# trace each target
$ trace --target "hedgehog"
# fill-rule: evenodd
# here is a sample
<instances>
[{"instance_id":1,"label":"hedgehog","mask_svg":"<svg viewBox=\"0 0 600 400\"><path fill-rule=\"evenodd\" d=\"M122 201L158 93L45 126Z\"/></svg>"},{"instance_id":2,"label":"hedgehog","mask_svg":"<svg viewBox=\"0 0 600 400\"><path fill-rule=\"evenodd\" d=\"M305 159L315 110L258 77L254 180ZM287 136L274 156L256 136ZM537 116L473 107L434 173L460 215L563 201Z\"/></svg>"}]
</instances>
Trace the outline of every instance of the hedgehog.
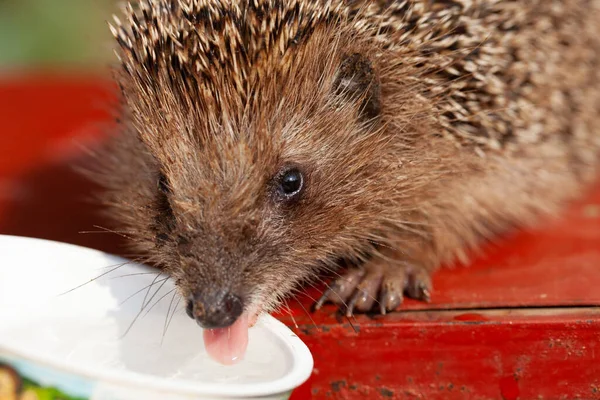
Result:
<instances>
[{"instance_id":1,"label":"hedgehog","mask_svg":"<svg viewBox=\"0 0 600 400\"><path fill-rule=\"evenodd\" d=\"M468 264L484 243L512 230L529 227L560 213L561 209L596 181L600 149L600 138L595 129L600 113L598 54L600 49L600 2L579 0L400 0L396 1L278 0L142 0L126 7L111 25L119 61L113 72L120 89L119 130L99 159L94 176L105 188L103 202L119 227L125 230L135 250L173 277L190 317L207 330L252 325L259 314L271 311L303 285L320 281L323 271L337 274L315 306L335 302L346 315L374 310L383 314L398 309L405 296L429 302L433 289L430 276L442 265Z\"/></svg>"}]
</instances>

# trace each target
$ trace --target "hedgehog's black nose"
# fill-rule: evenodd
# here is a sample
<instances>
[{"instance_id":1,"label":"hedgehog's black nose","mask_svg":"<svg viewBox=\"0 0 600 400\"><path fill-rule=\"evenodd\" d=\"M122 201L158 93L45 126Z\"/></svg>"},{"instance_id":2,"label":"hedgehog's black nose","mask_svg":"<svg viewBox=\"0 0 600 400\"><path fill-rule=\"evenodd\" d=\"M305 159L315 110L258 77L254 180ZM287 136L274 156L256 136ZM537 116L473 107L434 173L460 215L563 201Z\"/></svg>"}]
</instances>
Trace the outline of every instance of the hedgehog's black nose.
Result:
<instances>
[{"instance_id":1,"label":"hedgehog's black nose","mask_svg":"<svg viewBox=\"0 0 600 400\"><path fill-rule=\"evenodd\" d=\"M230 292L216 291L202 291L188 297L186 311L188 315L198 323L201 327L206 329L225 328L230 326L239 318L243 311L243 303L240 297Z\"/></svg>"}]
</instances>

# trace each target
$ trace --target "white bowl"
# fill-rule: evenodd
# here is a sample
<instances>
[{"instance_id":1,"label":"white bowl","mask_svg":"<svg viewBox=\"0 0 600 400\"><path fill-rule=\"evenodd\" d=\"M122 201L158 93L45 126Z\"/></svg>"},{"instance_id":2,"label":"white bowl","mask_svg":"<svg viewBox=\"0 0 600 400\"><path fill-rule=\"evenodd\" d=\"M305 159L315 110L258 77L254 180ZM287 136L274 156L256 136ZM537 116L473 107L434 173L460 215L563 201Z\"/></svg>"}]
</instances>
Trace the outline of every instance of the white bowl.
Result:
<instances>
[{"instance_id":1,"label":"white bowl","mask_svg":"<svg viewBox=\"0 0 600 400\"><path fill-rule=\"evenodd\" d=\"M312 370L313 360L308 348L293 332L271 316L264 315L249 333L249 344L245 358L234 366L225 366L212 361L204 350L201 329L185 314L183 302L179 302L172 281L157 271L99 251L51 241L0 235L0 365L0 399L4 399L1 390L10 390L2 382L24 382L23 390L60 390L68 398L95 400L163 400L260 398L265 399L288 399L292 390L307 380ZM148 305L128 331L131 324L139 313L144 300ZM152 284L151 290L143 289Z\"/></svg>"}]
</instances>

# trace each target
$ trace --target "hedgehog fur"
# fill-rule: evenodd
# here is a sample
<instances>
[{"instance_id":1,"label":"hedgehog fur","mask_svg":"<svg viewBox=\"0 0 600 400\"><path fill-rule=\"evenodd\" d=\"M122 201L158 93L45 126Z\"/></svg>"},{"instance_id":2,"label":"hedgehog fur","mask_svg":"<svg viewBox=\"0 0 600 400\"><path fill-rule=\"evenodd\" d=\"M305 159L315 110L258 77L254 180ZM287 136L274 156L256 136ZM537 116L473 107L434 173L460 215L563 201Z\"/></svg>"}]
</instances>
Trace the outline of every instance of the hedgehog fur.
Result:
<instances>
[{"instance_id":1,"label":"hedgehog fur","mask_svg":"<svg viewBox=\"0 0 600 400\"><path fill-rule=\"evenodd\" d=\"M367 310L378 300L382 312L397 307L403 295L427 299L432 286L427 276L442 264L463 261L484 242L510 229L536 223L542 215L555 215L567 201L577 196L596 177L600 144L596 127L600 113L600 50L600 2L591 0L400 0L396 1L276 0L143 0L126 6L120 19L116 17L111 29L117 41L120 64L114 71L122 93L122 130L100 160L102 168L95 178L107 187L104 199L117 221L127 227L135 248L161 265L177 280L182 296L214 286L241 294L248 310L258 312L272 309L301 282L315 279L320 268L336 269L342 259L360 265L348 286L338 279L326 297ZM273 181L290 162L302 170L307 180L302 196L294 205L275 200L272 191Z\"/></svg>"}]
</instances>

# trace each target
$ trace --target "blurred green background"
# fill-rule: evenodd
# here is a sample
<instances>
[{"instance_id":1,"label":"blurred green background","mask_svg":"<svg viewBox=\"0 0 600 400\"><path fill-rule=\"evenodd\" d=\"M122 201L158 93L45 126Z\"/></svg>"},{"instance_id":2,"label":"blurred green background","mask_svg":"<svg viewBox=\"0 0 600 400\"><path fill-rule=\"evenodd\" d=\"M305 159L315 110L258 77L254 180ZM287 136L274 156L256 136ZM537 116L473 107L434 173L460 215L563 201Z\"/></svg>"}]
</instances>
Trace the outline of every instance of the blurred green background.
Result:
<instances>
[{"instance_id":1,"label":"blurred green background","mask_svg":"<svg viewBox=\"0 0 600 400\"><path fill-rule=\"evenodd\" d=\"M25 68L73 68L92 69L105 67L107 63L113 61L112 44L107 22L116 9L117 0L0 0L0 69L19 70Z\"/></svg>"}]
</instances>

